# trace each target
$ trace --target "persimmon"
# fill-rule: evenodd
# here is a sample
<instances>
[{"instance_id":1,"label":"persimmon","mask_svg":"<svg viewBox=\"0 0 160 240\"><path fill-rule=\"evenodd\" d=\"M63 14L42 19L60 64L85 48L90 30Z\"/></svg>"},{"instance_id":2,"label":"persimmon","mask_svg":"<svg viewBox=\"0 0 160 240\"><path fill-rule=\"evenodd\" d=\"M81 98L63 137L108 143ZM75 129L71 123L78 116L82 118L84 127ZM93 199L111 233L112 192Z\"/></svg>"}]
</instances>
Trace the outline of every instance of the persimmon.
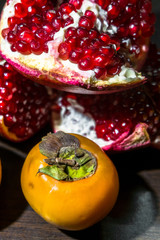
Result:
<instances>
[{"instance_id":1,"label":"persimmon","mask_svg":"<svg viewBox=\"0 0 160 240\"><path fill-rule=\"evenodd\" d=\"M22 190L26 199L32 208L43 218L48 222L53 224L59 228L67 230L81 230L89 227L101 220L110 212L116 202L119 190L119 180L117 171L113 163L101 148L91 140L82 136L75 134L67 134L63 132L57 132L55 133L49 133L43 138L41 142L37 144L32 148L27 157L22 168L21 177L21 184Z\"/></svg>"}]
</instances>

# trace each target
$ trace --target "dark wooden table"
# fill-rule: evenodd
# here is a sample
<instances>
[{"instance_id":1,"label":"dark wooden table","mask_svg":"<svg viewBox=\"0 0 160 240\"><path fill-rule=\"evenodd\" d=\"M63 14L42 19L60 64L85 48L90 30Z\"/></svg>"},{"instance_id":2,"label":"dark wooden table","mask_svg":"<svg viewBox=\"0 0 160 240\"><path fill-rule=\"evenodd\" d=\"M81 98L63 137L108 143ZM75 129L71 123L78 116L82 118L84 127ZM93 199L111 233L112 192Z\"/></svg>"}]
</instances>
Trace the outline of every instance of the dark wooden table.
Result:
<instances>
[{"instance_id":1,"label":"dark wooden table","mask_svg":"<svg viewBox=\"0 0 160 240\"><path fill-rule=\"evenodd\" d=\"M20 175L25 156L32 147L36 143L51 129L47 127L31 139L23 143L15 144L0 138L0 157L2 161L3 171L3 177L0 189L0 240L24 240L37 239L41 240L45 239L56 240L69 240L74 239L83 240L87 239L104 240L160 240L160 150L149 148L118 154L110 155L118 171L120 180L120 190L117 202L110 214L102 221L92 227L82 231L74 232L60 230L46 222L33 211L24 198L20 185ZM160 47L160 0L153 0L153 10L157 16L156 31L152 41L156 42ZM4 0L0 0L0 9L4 5Z\"/></svg>"}]
</instances>

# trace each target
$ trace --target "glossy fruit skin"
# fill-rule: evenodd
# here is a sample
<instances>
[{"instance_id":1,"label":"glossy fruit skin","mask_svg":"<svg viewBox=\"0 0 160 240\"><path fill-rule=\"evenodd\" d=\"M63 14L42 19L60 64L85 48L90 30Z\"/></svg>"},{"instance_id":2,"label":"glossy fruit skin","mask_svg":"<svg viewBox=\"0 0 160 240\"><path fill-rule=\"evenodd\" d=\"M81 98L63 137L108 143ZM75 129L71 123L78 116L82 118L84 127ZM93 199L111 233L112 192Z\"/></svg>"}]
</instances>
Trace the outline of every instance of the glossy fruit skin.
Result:
<instances>
[{"instance_id":1,"label":"glossy fruit skin","mask_svg":"<svg viewBox=\"0 0 160 240\"><path fill-rule=\"evenodd\" d=\"M97 168L95 174L85 179L71 182L59 181L46 175L40 173L36 174L39 168L48 165L43 161L44 157L40 152L38 144L31 150L26 159L23 166L21 176L21 184L22 190L27 201L36 212L48 222L55 225L59 228L67 230L81 230L91 226L105 217L111 210L116 202L119 190L119 178L115 166L105 153L100 148L100 147L90 140L80 135L72 134L79 139L82 148L86 149L94 154L97 159Z\"/></svg>"}]
</instances>

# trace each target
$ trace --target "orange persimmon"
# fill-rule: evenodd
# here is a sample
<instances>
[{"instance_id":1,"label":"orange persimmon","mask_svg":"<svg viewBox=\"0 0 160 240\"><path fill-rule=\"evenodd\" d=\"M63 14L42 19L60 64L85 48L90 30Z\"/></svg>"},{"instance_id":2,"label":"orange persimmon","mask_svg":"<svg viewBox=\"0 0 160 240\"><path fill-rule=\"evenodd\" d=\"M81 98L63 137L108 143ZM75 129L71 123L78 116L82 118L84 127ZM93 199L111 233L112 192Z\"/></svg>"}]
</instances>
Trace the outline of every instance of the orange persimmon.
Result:
<instances>
[{"instance_id":1,"label":"orange persimmon","mask_svg":"<svg viewBox=\"0 0 160 240\"><path fill-rule=\"evenodd\" d=\"M89 167L83 163L82 165L84 168L80 171L77 179L62 180L58 180L40 170L50 168L52 162L54 157L46 162L44 161L45 157L40 150L40 145L43 141L37 144L29 153L24 163L21 174L21 184L22 190L26 199L32 208L42 217L48 222L62 229L69 230L81 230L87 228L104 218L112 209L116 201L119 190L119 180L116 168L113 163L100 147L92 141L82 136L75 134L64 134L74 137L79 141L80 147L79 149L84 149L86 154L91 153L96 163L93 168L92 162L90 162ZM77 162L73 169L67 165L71 172L76 179L77 169ZM64 166L60 158L58 166ZM71 154L67 161L73 160ZM49 133L50 137L55 134ZM77 153L78 151L76 150L77 157L80 158ZM61 174L56 176L61 177ZM46 147L45 143L43 147ZM85 172L87 168L87 173ZM82 156L84 156L83 152Z\"/></svg>"}]
</instances>

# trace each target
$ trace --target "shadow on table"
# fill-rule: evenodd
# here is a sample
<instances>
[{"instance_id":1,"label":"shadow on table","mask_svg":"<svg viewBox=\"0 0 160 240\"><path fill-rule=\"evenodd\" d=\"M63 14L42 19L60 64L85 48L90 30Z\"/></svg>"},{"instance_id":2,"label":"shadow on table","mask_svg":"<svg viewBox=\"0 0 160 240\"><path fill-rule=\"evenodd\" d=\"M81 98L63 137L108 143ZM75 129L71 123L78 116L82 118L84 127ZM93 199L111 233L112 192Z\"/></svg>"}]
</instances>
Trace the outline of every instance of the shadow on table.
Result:
<instances>
[{"instance_id":1,"label":"shadow on table","mask_svg":"<svg viewBox=\"0 0 160 240\"><path fill-rule=\"evenodd\" d=\"M0 153L2 164L2 182L0 188L0 230L4 229L5 228L9 225L11 224L18 219L24 210L27 204L26 200L24 198L23 194L21 190L20 181L20 176L21 170L23 163L24 160L12 152L7 151L3 149L0 149Z\"/></svg>"}]
</instances>

